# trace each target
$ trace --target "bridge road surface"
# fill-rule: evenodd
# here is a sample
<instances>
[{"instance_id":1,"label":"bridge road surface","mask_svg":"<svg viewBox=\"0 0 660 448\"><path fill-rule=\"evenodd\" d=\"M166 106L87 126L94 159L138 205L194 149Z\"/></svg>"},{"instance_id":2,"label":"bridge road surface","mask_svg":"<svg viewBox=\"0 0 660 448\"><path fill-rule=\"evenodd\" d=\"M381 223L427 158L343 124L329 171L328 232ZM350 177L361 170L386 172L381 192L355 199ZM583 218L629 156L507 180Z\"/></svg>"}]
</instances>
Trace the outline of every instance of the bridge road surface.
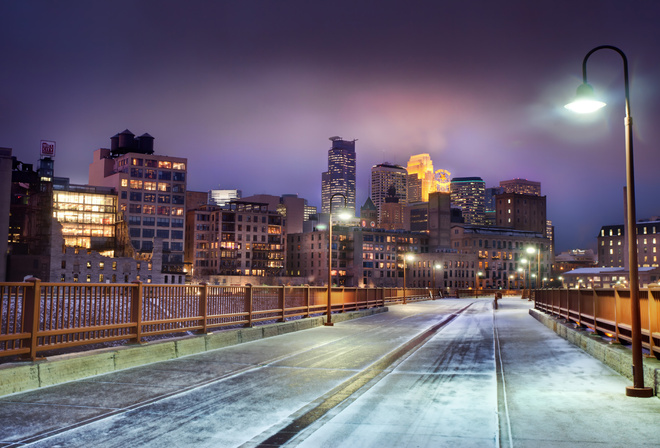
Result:
<instances>
[{"instance_id":1,"label":"bridge road surface","mask_svg":"<svg viewBox=\"0 0 660 448\"><path fill-rule=\"evenodd\" d=\"M530 302L511 297L500 301L499 310L492 310L492 299L447 299L392 306L389 312L325 327L315 328L25 393L0 398L0 446L57 447L261 447L278 446L335 447L656 447L660 445L660 400L625 397L624 389L630 382L554 334L528 314Z\"/></svg>"}]
</instances>

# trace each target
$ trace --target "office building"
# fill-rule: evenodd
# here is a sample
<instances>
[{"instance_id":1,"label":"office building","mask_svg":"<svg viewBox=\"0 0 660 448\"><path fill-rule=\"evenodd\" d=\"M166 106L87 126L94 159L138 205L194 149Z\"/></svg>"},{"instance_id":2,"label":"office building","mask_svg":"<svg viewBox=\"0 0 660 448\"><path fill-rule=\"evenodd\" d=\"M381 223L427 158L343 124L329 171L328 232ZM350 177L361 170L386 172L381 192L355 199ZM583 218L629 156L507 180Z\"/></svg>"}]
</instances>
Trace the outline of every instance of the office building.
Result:
<instances>
[{"instance_id":1,"label":"office building","mask_svg":"<svg viewBox=\"0 0 660 448\"><path fill-rule=\"evenodd\" d=\"M186 263L190 268L191 280L195 282L208 281L219 283L213 276L234 276L279 277L284 273L285 242L282 224L282 216L276 211L269 210L268 204L243 201L234 201L227 204L222 208L212 205L205 206L199 209L188 211L186 218L186 238L185 253ZM242 284L238 279L235 283Z\"/></svg>"},{"instance_id":2,"label":"office building","mask_svg":"<svg viewBox=\"0 0 660 448\"><path fill-rule=\"evenodd\" d=\"M436 192L436 183L432 160L429 154L420 154L411 156L407 164L408 182L408 186L407 203L420 202L424 202L428 201L428 195L432 192Z\"/></svg>"},{"instance_id":3,"label":"office building","mask_svg":"<svg viewBox=\"0 0 660 448\"><path fill-rule=\"evenodd\" d=\"M496 205L496 226L541 233L547 236L546 201L546 197L544 196L514 193L504 193L497 196Z\"/></svg>"},{"instance_id":4,"label":"office building","mask_svg":"<svg viewBox=\"0 0 660 448\"><path fill-rule=\"evenodd\" d=\"M602 227L597 237L598 251L597 255L599 267L620 267L628 269L628 258L627 239L625 235L625 225L609 225ZM660 217L654 217L649 220L641 220L637 222L637 241L638 263L638 267L656 267L660 266Z\"/></svg>"},{"instance_id":5,"label":"office building","mask_svg":"<svg viewBox=\"0 0 660 448\"><path fill-rule=\"evenodd\" d=\"M451 204L455 207L460 208L465 224L472 225L486 225L485 208L485 182L479 177L462 177L460 178L455 178L451 180Z\"/></svg>"},{"instance_id":6,"label":"office building","mask_svg":"<svg viewBox=\"0 0 660 448\"><path fill-rule=\"evenodd\" d=\"M408 173L406 169L401 166L387 163L372 166L371 173L371 192L370 197L378 211L378 223L380 223L382 205L386 202L386 198L394 196L399 200L396 202L404 206L407 202L407 193L408 187L407 183L408 177ZM392 188L395 189L392 195Z\"/></svg>"},{"instance_id":7,"label":"office building","mask_svg":"<svg viewBox=\"0 0 660 448\"><path fill-rule=\"evenodd\" d=\"M332 271L333 285L346 286L394 287L403 285L403 258L405 254L421 254L428 253L428 236L423 233L402 231L390 231L353 226L333 225L332 258ZM328 231L324 230L300 234L292 234L287 236L287 275L302 277L311 285L326 285L328 277Z\"/></svg>"},{"instance_id":8,"label":"office building","mask_svg":"<svg viewBox=\"0 0 660 448\"><path fill-rule=\"evenodd\" d=\"M504 193L514 193L521 194L534 195L541 196L541 183L539 182L527 180L527 179L516 178L510 180L500 181L500 187L502 188Z\"/></svg>"},{"instance_id":9,"label":"office building","mask_svg":"<svg viewBox=\"0 0 660 448\"><path fill-rule=\"evenodd\" d=\"M330 138L332 145L328 152L328 170L322 174L322 213L330 213L331 206L330 201L333 195L340 194L346 198L346 207L353 216L356 212L356 163L355 140L350 141L344 140L340 137L335 136ZM332 211L336 212L344 208L344 199L340 196L335 196L333 200Z\"/></svg>"},{"instance_id":10,"label":"office building","mask_svg":"<svg viewBox=\"0 0 660 448\"><path fill-rule=\"evenodd\" d=\"M234 200L238 200L242 198L242 191L235 189L215 189L208 191L208 198L207 203L219 206L223 206L229 202Z\"/></svg>"},{"instance_id":11,"label":"office building","mask_svg":"<svg viewBox=\"0 0 660 448\"><path fill-rule=\"evenodd\" d=\"M102 148L95 151L93 160L89 169L89 184L112 187L118 191L118 211L127 225L132 244L136 251L147 254L152 251L155 237L163 240L163 273L167 274L164 280L174 283L184 283L184 228L186 205L187 158L155 155L153 145L154 138L147 134L137 137L129 131L125 131L111 138L111 149Z\"/></svg>"},{"instance_id":12,"label":"office building","mask_svg":"<svg viewBox=\"0 0 660 448\"><path fill-rule=\"evenodd\" d=\"M542 232L535 232L495 227L464 225L452 225L451 232L451 248L461 253L469 253L476 254L478 259L477 271L483 273L480 285L485 288L495 288L514 289L537 285L541 286L541 280L550 276L553 257L549 240L545 238ZM530 246L541 253L530 254L526 251Z\"/></svg>"}]
</instances>

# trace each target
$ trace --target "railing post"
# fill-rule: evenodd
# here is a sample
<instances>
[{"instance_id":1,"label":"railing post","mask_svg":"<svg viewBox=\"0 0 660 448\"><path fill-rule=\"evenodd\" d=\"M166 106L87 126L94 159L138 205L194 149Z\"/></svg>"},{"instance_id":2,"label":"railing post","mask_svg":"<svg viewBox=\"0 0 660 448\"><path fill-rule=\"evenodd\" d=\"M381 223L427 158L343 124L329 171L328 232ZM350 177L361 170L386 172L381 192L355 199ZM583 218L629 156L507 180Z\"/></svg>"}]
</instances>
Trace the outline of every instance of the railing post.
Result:
<instances>
[{"instance_id":1,"label":"railing post","mask_svg":"<svg viewBox=\"0 0 660 448\"><path fill-rule=\"evenodd\" d=\"M280 320L281 322L285 322L286 315L285 304L285 287L286 286L282 285L279 291L279 297L278 297L280 305L282 311Z\"/></svg>"},{"instance_id":2,"label":"railing post","mask_svg":"<svg viewBox=\"0 0 660 448\"><path fill-rule=\"evenodd\" d=\"M30 333L30 351L28 355L32 361L36 360L37 356L38 334L40 322L41 290L41 283L40 279L32 277L25 280L32 283L31 287L26 287L24 294L23 330Z\"/></svg>"},{"instance_id":3,"label":"railing post","mask_svg":"<svg viewBox=\"0 0 660 448\"><path fill-rule=\"evenodd\" d=\"M310 286L305 284L304 289L304 295L306 310L306 316L304 317L309 318L310 316Z\"/></svg>"},{"instance_id":4,"label":"railing post","mask_svg":"<svg viewBox=\"0 0 660 448\"><path fill-rule=\"evenodd\" d=\"M199 287L200 288L199 309L199 314L201 319L202 329L200 330L202 334L207 334L208 316L208 283L201 283Z\"/></svg>"},{"instance_id":5,"label":"railing post","mask_svg":"<svg viewBox=\"0 0 660 448\"><path fill-rule=\"evenodd\" d=\"M614 291L615 307L615 332L616 342L618 343L620 342L619 337L619 327L618 310L620 303L620 299L619 292L615 287Z\"/></svg>"},{"instance_id":6,"label":"railing post","mask_svg":"<svg viewBox=\"0 0 660 448\"><path fill-rule=\"evenodd\" d=\"M655 302L655 297L650 287L648 287L648 305L649 335L650 351L651 355L658 356L655 352L655 344L653 335L657 328L657 322L656 318L657 314L657 306Z\"/></svg>"},{"instance_id":7,"label":"railing post","mask_svg":"<svg viewBox=\"0 0 660 448\"><path fill-rule=\"evenodd\" d=\"M252 285L246 285L245 295L246 307L248 313L247 317L248 321L245 325L245 327L252 327L253 311L253 294Z\"/></svg>"},{"instance_id":8,"label":"railing post","mask_svg":"<svg viewBox=\"0 0 660 448\"><path fill-rule=\"evenodd\" d=\"M141 281L134 281L131 288L133 289L132 296L132 309L131 322L136 323L136 330L135 343L141 343L142 333L142 319L144 298L144 294L143 285Z\"/></svg>"}]
</instances>

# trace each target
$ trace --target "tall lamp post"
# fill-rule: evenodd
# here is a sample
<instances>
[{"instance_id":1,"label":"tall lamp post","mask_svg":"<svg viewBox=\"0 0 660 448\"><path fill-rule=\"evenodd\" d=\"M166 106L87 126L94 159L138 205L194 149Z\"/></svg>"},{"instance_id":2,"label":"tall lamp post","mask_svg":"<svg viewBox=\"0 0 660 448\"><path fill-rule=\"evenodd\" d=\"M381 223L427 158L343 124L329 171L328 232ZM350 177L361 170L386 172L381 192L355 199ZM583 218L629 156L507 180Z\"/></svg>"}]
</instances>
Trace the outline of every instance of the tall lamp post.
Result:
<instances>
[{"instance_id":1,"label":"tall lamp post","mask_svg":"<svg viewBox=\"0 0 660 448\"><path fill-rule=\"evenodd\" d=\"M605 49L614 51L620 55L623 61L625 100L625 116L624 120L625 134L626 185L626 220L629 264L631 315L633 386L626 387L626 395L637 397L652 397L653 389L644 385L641 333L641 318L640 313L636 223L634 172L632 129L632 117L630 111L630 101L628 67L627 58L621 49L608 45L603 45L594 48L586 54L582 62L583 83L578 87L576 100L565 107L575 112L582 113L593 112L605 106L605 103L595 100L593 89L587 81L587 61L590 56L597 51Z\"/></svg>"},{"instance_id":2,"label":"tall lamp post","mask_svg":"<svg viewBox=\"0 0 660 448\"><path fill-rule=\"evenodd\" d=\"M535 284L535 288L538 288L538 282L540 278L540 246L538 249L530 246L526 250L527 253L530 254L530 259L532 255L533 254L537 254L537 274ZM531 272L531 259L530 260L530 274Z\"/></svg>"},{"instance_id":3,"label":"tall lamp post","mask_svg":"<svg viewBox=\"0 0 660 448\"><path fill-rule=\"evenodd\" d=\"M524 291L525 287L525 283L524 268L520 267L522 268L518 268L518 272L520 277L521 277L521 284L523 288L522 288ZM522 263L522 260L521 261Z\"/></svg>"},{"instance_id":4,"label":"tall lamp post","mask_svg":"<svg viewBox=\"0 0 660 448\"><path fill-rule=\"evenodd\" d=\"M406 289L406 279L407 261L412 261L415 257L411 254L404 254L403 279L403 304L405 305L407 304Z\"/></svg>"},{"instance_id":5,"label":"tall lamp post","mask_svg":"<svg viewBox=\"0 0 660 448\"><path fill-rule=\"evenodd\" d=\"M432 280L433 282L433 286L432 286L434 293L436 289L436 271L441 269L441 265L439 264L435 264L434 263L432 272L433 274ZM435 300L435 296L433 293L433 297Z\"/></svg>"},{"instance_id":6,"label":"tall lamp post","mask_svg":"<svg viewBox=\"0 0 660 448\"><path fill-rule=\"evenodd\" d=\"M332 317L332 306L331 302L332 290L332 210L334 197L341 196L344 201L344 210L347 205L347 199L345 195L341 193L334 193L330 199L330 210L328 228L328 287L327 298L326 323L323 325L329 326L333 326Z\"/></svg>"}]
</instances>

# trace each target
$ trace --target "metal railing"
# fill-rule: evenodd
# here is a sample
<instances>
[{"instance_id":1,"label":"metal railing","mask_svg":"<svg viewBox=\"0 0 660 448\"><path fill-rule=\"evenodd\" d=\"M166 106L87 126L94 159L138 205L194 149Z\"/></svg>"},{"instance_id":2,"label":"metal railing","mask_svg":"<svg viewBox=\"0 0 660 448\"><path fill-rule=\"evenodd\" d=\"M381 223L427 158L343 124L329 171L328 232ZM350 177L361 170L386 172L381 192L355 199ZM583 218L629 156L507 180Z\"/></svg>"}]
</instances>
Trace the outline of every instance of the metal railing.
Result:
<instances>
[{"instance_id":1,"label":"metal railing","mask_svg":"<svg viewBox=\"0 0 660 448\"><path fill-rule=\"evenodd\" d=\"M630 289L543 289L534 291L535 303L535 309L563 318L580 326L587 327L600 334L609 337L618 342L632 343L632 333L630 305ZM642 332L642 346L660 360L660 288L651 287L640 290L639 296Z\"/></svg>"},{"instance_id":2,"label":"metal railing","mask_svg":"<svg viewBox=\"0 0 660 448\"><path fill-rule=\"evenodd\" d=\"M48 283L36 280L22 283L0 283L0 358L19 355L35 360L40 352L64 349L70 347L114 342L118 341L139 343L149 339L192 333L204 333L224 327L239 326L249 327L261 322L275 322L324 314L327 310L327 287L254 286L234 287L203 285L156 285L137 282L132 284ZM333 312L343 312L382 306L387 302L394 303L403 301L403 289L390 288L333 288L331 292L331 308ZM432 299L429 289L416 289L406 288L406 300Z\"/></svg>"}]
</instances>

